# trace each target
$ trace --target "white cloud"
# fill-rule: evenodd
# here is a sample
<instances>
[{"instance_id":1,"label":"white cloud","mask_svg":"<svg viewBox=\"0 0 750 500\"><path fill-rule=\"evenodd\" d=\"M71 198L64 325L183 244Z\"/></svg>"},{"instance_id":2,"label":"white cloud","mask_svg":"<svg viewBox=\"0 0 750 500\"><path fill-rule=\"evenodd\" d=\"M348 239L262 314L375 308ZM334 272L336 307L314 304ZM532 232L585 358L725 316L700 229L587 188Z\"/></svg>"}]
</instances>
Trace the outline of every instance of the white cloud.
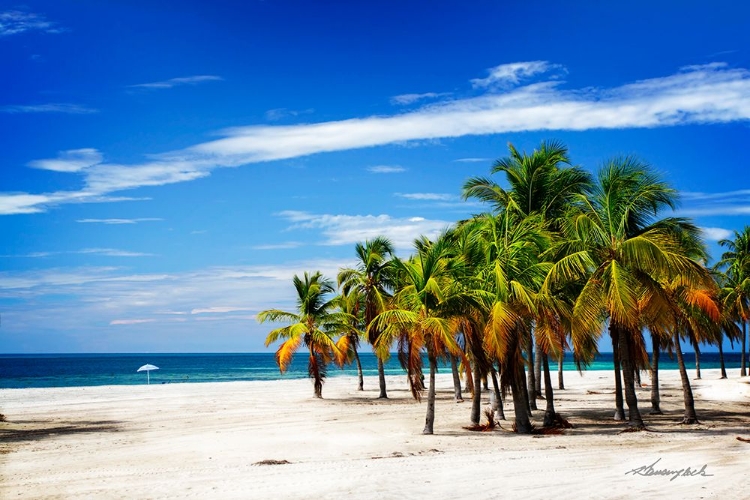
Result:
<instances>
[{"instance_id":1,"label":"white cloud","mask_svg":"<svg viewBox=\"0 0 750 500\"><path fill-rule=\"evenodd\" d=\"M277 108L266 111L265 116L267 120L272 121L276 121L292 117L296 117L302 115L314 113L314 109L310 108L303 110L292 110L285 108Z\"/></svg>"},{"instance_id":2,"label":"white cloud","mask_svg":"<svg viewBox=\"0 0 750 500\"><path fill-rule=\"evenodd\" d=\"M13 214L27 214L43 212L47 203L51 201L49 195L36 195L24 193L15 194L11 193L0 193L0 215Z\"/></svg>"},{"instance_id":3,"label":"white cloud","mask_svg":"<svg viewBox=\"0 0 750 500\"><path fill-rule=\"evenodd\" d=\"M152 256L155 254L128 251L116 249L108 248L90 248L77 251L71 253L86 254L94 254L115 257L143 257Z\"/></svg>"},{"instance_id":4,"label":"white cloud","mask_svg":"<svg viewBox=\"0 0 750 500\"><path fill-rule=\"evenodd\" d=\"M704 238L711 241L717 241L729 238L733 235L732 231L723 228L711 227L702 227L700 228Z\"/></svg>"},{"instance_id":5,"label":"white cloud","mask_svg":"<svg viewBox=\"0 0 750 500\"><path fill-rule=\"evenodd\" d=\"M92 254L115 257L139 257L154 256L154 254L148 253L135 252L109 248L88 248L84 249L71 251L55 251L37 252L21 255L16 255L12 257L40 258L44 258L57 255L70 254ZM4 257L11 257L7 255Z\"/></svg>"},{"instance_id":6,"label":"white cloud","mask_svg":"<svg viewBox=\"0 0 750 500\"><path fill-rule=\"evenodd\" d=\"M299 248L303 244L300 242L287 242L285 243L273 244L257 245L250 247L254 250L266 250L287 249Z\"/></svg>"},{"instance_id":7,"label":"white cloud","mask_svg":"<svg viewBox=\"0 0 750 500\"><path fill-rule=\"evenodd\" d=\"M750 214L750 190L747 189L724 192L713 193L693 192L682 192L681 197L683 201L683 206L677 210L678 215L689 217L712 216L731 216L746 215Z\"/></svg>"},{"instance_id":8,"label":"white cloud","mask_svg":"<svg viewBox=\"0 0 750 500\"><path fill-rule=\"evenodd\" d=\"M472 157L468 157L470 158L462 158L454 160L454 162L469 163L488 162L493 160L489 158Z\"/></svg>"},{"instance_id":9,"label":"white cloud","mask_svg":"<svg viewBox=\"0 0 750 500\"><path fill-rule=\"evenodd\" d=\"M240 320L246 322L254 322L256 319L256 315L233 315L211 316L199 316L193 319L198 322L215 321L221 321L225 322L228 320Z\"/></svg>"},{"instance_id":10,"label":"white cloud","mask_svg":"<svg viewBox=\"0 0 750 500\"><path fill-rule=\"evenodd\" d=\"M216 306L214 307L200 308L192 309L189 313L193 315L200 314L221 314L233 312L244 311L249 311L253 309L245 307L229 306Z\"/></svg>"},{"instance_id":11,"label":"white cloud","mask_svg":"<svg viewBox=\"0 0 750 500\"><path fill-rule=\"evenodd\" d=\"M66 30L57 26L57 23L46 20L42 15L14 10L10 11L0 12L0 37L18 34L29 31L40 31L50 33L60 33Z\"/></svg>"},{"instance_id":12,"label":"white cloud","mask_svg":"<svg viewBox=\"0 0 750 500\"><path fill-rule=\"evenodd\" d=\"M116 319L118 320L113 320L108 324L113 325L132 325L146 323L154 322L154 319Z\"/></svg>"},{"instance_id":13,"label":"white cloud","mask_svg":"<svg viewBox=\"0 0 750 500\"><path fill-rule=\"evenodd\" d=\"M421 217L403 218L396 218L386 215L345 215L315 214L299 211L285 211L277 214L292 223L289 229L321 229L325 239L320 244L327 245L350 245L380 236L386 236L398 249L412 249L414 240L423 235L431 239L452 224L448 221L425 219Z\"/></svg>"},{"instance_id":14,"label":"white cloud","mask_svg":"<svg viewBox=\"0 0 750 500\"><path fill-rule=\"evenodd\" d=\"M0 213L34 213L56 204L87 202L116 191L188 181L208 176L213 169L303 156L312 154L425 140L526 131L643 128L702 123L721 123L750 120L750 71L741 68L731 69L722 63L684 68L674 75L644 80L610 89L561 90L559 81L542 81L498 93L492 92L473 98L435 103L406 113L300 125L240 127L222 131L223 137L181 150L156 156L150 161L135 165L97 164L82 170L84 188L79 191L34 194L22 193L0 193ZM509 82L537 74L555 66L537 61L499 66L493 70L490 80ZM369 168L374 173L396 172L397 167L380 166ZM37 203L32 202L30 196L39 196Z\"/></svg>"},{"instance_id":15,"label":"white cloud","mask_svg":"<svg viewBox=\"0 0 750 500\"><path fill-rule=\"evenodd\" d=\"M128 86L131 88L146 89L163 89L172 88L177 86L190 85L194 85L205 82L214 81L220 81L224 78L214 75L198 75L194 76L173 78L168 80L146 83L132 85Z\"/></svg>"},{"instance_id":16,"label":"white cloud","mask_svg":"<svg viewBox=\"0 0 750 500\"><path fill-rule=\"evenodd\" d=\"M118 218L113 218L109 219L80 219L75 222L82 223L97 223L109 225L136 224L140 222L155 221L161 221L164 219L158 218L134 218L130 219Z\"/></svg>"},{"instance_id":17,"label":"white cloud","mask_svg":"<svg viewBox=\"0 0 750 500\"><path fill-rule=\"evenodd\" d=\"M12 338L24 336L29 332L53 332L56 340L64 339L67 352L119 351L126 349L180 352L193 351L198 344L202 350L219 350L223 337L233 338L232 349L237 350L243 345L252 350L263 349L262 340L271 328L267 325L259 325L250 318L259 311L272 308L291 310L296 308L292 275L319 270L326 276L334 279L340 268L354 265L353 259L300 261L271 266L248 266L212 267L184 272L164 274L129 274L128 269L113 267L41 269L22 271L0 271L0 299L13 299L13 308L3 312L3 335L0 339L0 348L7 348ZM109 324L130 325L137 334L126 339L119 337L106 337L100 326ZM220 330L209 331L189 324L208 317L223 322ZM132 320L151 320L142 325ZM158 322L159 328L154 330L152 322ZM234 308L236 313L223 311Z\"/></svg>"},{"instance_id":18,"label":"white cloud","mask_svg":"<svg viewBox=\"0 0 750 500\"><path fill-rule=\"evenodd\" d=\"M367 168L368 171L372 173L379 174L400 173L406 171L405 167L397 166L380 165L378 166L372 166Z\"/></svg>"},{"instance_id":19,"label":"white cloud","mask_svg":"<svg viewBox=\"0 0 750 500\"><path fill-rule=\"evenodd\" d=\"M412 104L419 101L426 100L435 99L452 95L449 93L443 93L427 92L429 93L415 94L404 94L395 96L391 98L391 103L399 105L407 105Z\"/></svg>"},{"instance_id":20,"label":"white cloud","mask_svg":"<svg viewBox=\"0 0 750 500\"><path fill-rule=\"evenodd\" d=\"M490 69L488 77L480 79L472 79L471 82L474 88L484 88L498 86L517 85L522 79L526 79L536 75L550 72L552 70L561 70L562 66L551 64L545 61L530 61L517 63L503 64Z\"/></svg>"},{"instance_id":21,"label":"white cloud","mask_svg":"<svg viewBox=\"0 0 750 500\"><path fill-rule=\"evenodd\" d=\"M99 110L76 104L64 103L49 103L47 104L25 105L8 105L0 107L0 111L2 112L14 114L15 113L54 113L77 114L89 114L98 113Z\"/></svg>"},{"instance_id":22,"label":"white cloud","mask_svg":"<svg viewBox=\"0 0 750 500\"><path fill-rule=\"evenodd\" d=\"M395 196L407 199L415 200L434 201L445 201L454 200L458 199L458 196L450 194L442 193L395 193Z\"/></svg>"},{"instance_id":23,"label":"white cloud","mask_svg":"<svg viewBox=\"0 0 750 500\"><path fill-rule=\"evenodd\" d=\"M102 155L96 149L88 148L79 149L60 152L57 158L53 159L36 160L29 163L29 166L34 168L62 172L77 172L102 162Z\"/></svg>"}]
</instances>

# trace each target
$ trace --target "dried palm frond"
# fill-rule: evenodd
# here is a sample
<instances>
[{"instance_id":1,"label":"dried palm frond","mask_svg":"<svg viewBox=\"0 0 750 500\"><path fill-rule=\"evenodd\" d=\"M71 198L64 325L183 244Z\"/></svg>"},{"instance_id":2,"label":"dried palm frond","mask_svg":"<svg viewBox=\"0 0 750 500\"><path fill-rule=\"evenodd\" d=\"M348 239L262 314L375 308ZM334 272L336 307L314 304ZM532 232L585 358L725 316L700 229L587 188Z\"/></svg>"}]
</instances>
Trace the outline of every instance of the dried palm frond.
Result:
<instances>
[{"instance_id":1,"label":"dried palm frond","mask_svg":"<svg viewBox=\"0 0 750 500\"><path fill-rule=\"evenodd\" d=\"M494 413L493 409L489 407L485 409L484 413L488 421L484 424L477 424L469 426L464 426L463 429L471 431L486 432L491 431L498 427L498 423L495 421Z\"/></svg>"},{"instance_id":2,"label":"dried palm frond","mask_svg":"<svg viewBox=\"0 0 750 500\"><path fill-rule=\"evenodd\" d=\"M252 466L271 465L277 465L290 464L292 463L286 460L266 459L267 460L263 460L253 463Z\"/></svg>"}]
</instances>

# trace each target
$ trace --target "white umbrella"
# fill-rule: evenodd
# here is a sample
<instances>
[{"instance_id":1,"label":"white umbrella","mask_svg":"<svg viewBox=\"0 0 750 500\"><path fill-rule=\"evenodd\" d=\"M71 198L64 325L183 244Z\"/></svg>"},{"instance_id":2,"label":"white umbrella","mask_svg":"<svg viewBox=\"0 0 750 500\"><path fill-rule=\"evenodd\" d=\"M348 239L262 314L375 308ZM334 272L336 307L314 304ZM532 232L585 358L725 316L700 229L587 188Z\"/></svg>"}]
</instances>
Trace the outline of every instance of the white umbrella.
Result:
<instances>
[{"instance_id":1,"label":"white umbrella","mask_svg":"<svg viewBox=\"0 0 750 500\"><path fill-rule=\"evenodd\" d=\"M147 383L150 384L150 373L148 373L152 370L156 370L160 369L156 366L151 364L147 364L142 366L136 371L139 372L146 371L147 373Z\"/></svg>"}]
</instances>

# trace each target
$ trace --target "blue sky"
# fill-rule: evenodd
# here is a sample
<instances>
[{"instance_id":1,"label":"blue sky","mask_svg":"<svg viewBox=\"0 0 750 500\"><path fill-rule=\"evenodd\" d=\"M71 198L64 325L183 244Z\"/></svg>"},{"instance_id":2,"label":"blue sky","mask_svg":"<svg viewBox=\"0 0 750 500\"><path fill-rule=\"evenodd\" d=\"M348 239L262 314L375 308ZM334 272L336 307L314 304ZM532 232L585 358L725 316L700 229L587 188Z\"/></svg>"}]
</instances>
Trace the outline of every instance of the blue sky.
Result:
<instances>
[{"instance_id":1,"label":"blue sky","mask_svg":"<svg viewBox=\"0 0 750 500\"><path fill-rule=\"evenodd\" d=\"M741 2L627 2L584 2L563 6L556 2L390 2L233 2L57 1L0 2L0 170L0 315L0 352L126 352L261 351L267 327L253 320L259 309L294 307L291 275L316 269L333 278L340 267L352 263L354 243L382 233L391 238L405 257L417 235L433 235L452 222L483 210L482 205L460 201L460 186L470 176L487 174L492 161L507 154L507 142L529 151L547 138L568 144L573 162L591 170L617 154L636 154L656 167L683 194L679 214L696 218L716 256L716 240L747 224L750 205L746 149L750 136L750 8Z\"/></svg>"}]
</instances>

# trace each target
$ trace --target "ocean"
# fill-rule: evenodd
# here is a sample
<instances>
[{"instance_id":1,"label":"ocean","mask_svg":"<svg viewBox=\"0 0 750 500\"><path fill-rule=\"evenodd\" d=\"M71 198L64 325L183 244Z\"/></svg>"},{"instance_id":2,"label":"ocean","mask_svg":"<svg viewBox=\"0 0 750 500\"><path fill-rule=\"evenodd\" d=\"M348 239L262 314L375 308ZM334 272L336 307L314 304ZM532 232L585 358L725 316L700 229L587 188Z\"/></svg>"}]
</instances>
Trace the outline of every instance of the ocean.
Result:
<instances>
[{"instance_id":1,"label":"ocean","mask_svg":"<svg viewBox=\"0 0 750 500\"><path fill-rule=\"evenodd\" d=\"M64 387L112 385L136 385L147 384L146 372L136 372L139 367L148 363L158 366L159 370L150 372L150 383L155 384L267 380L307 377L307 357L301 351L294 359L289 371L281 376L275 362L274 353L209 354L0 354L0 388ZM365 352L360 354L364 375L377 375L377 359L372 353ZM603 353L586 369L591 370L612 370L612 353ZM701 353L701 368L720 368L718 353ZM728 370L740 369L740 353L725 353L725 363ZM328 367L328 376L356 375L356 366L352 365L342 370L334 366ZM390 375L404 374L394 354L386 365L386 373ZM662 353L660 360L660 369L677 369L677 361ZM694 370L694 354L686 353L685 358L689 369ZM577 370L569 355L565 361L564 370ZM439 371L450 371L449 366L440 366ZM556 369L558 363L554 362L551 368Z\"/></svg>"}]
</instances>

